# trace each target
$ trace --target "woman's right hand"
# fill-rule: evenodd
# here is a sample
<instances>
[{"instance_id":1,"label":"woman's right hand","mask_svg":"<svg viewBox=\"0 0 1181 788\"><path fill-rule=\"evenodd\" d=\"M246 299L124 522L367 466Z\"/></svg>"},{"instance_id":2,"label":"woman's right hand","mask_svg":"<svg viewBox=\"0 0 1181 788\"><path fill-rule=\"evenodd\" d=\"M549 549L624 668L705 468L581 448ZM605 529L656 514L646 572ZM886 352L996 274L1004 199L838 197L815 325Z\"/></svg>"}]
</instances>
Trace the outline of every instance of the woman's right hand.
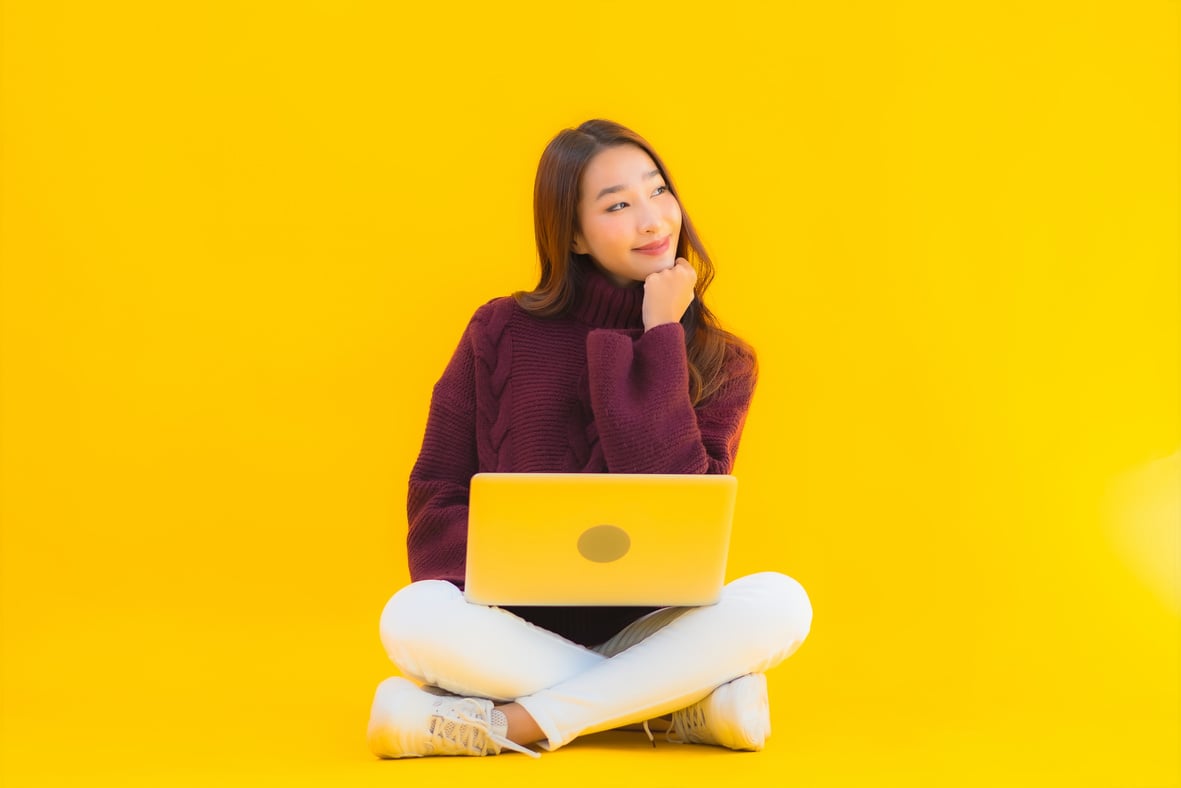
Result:
<instances>
[{"instance_id":1,"label":"woman's right hand","mask_svg":"<svg viewBox=\"0 0 1181 788\"><path fill-rule=\"evenodd\" d=\"M685 258L678 258L673 267L651 274L644 280L644 295L642 307L642 316L645 332L659 325L679 322L694 298L694 288L697 276L696 271Z\"/></svg>"}]
</instances>

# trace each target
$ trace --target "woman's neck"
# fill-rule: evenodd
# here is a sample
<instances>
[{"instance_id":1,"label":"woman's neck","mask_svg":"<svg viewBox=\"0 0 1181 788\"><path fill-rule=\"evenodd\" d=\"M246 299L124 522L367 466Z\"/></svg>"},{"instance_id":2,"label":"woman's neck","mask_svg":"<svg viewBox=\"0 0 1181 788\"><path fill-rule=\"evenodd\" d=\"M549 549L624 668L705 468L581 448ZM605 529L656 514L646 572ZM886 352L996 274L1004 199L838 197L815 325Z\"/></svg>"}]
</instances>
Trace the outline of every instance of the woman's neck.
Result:
<instances>
[{"instance_id":1,"label":"woman's neck","mask_svg":"<svg viewBox=\"0 0 1181 788\"><path fill-rule=\"evenodd\" d=\"M588 268L579 285L570 313L574 319L597 328L630 329L643 328L642 311L644 291L642 283L636 282L623 286L618 285L596 268Z\"/></svg>"}]
</instances>

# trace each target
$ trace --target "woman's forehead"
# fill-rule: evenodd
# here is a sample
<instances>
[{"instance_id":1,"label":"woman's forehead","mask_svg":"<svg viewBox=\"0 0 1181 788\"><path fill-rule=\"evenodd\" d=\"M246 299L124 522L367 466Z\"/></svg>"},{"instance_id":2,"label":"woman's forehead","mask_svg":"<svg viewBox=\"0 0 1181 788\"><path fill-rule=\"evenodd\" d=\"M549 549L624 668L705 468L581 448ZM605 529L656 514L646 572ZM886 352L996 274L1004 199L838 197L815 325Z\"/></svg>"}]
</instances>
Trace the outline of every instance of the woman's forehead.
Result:
<instances>
[{"instance_id":1,"label":"woman's forehead","mask_svg":"<svg viewBox=\"0 0 1181 788\"><path fill-rule=\"evenodd\" d=\"M650 179L660 175L659 169L649 154L641 148L630 144L624 144L603 149L591 159L583 175L581 190L583 198L597 199L606 189L608 194L617 187L625 188L638 186Z\"/></svg>"}]
</instances>

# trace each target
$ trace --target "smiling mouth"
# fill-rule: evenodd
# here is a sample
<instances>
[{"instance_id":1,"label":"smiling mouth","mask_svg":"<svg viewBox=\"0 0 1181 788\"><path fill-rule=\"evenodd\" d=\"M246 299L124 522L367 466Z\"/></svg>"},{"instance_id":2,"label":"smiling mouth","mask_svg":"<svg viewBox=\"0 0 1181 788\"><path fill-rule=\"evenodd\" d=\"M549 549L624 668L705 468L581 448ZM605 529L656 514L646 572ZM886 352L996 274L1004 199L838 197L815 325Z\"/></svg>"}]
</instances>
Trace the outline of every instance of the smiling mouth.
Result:
<instances>
[{"instance_id":1,"label":"smiling mouth","mask_svg":"<svg viewBox=\"0 0 1181 788\"><path fill-rule=\"evenodd\" d=\"M645 254L659 254L664 252L669 247L670 239L667 235L664 239L644 246L635 248L635 251Z\"/></svg>"}]
</instances>

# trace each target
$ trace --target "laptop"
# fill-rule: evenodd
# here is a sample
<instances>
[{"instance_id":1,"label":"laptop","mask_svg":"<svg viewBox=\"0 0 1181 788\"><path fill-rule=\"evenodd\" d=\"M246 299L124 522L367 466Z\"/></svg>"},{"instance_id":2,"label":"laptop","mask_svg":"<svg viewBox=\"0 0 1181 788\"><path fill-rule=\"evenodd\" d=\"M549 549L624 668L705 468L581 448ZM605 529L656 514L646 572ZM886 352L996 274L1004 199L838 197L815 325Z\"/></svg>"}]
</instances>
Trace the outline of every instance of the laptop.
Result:
<instances>
[{"instance_id":1,"label":"laptop","mask_svg":"<svg viewBox=\"0 0 1181 788\"><path fill-rule=\"evenodd\" d=\"M699 606L717 603L724 582L737 480L729 475L531 474L481 473L472 477L470 491L465 596L470 603L505 606Z\"/></svg>"}]
</instances>

